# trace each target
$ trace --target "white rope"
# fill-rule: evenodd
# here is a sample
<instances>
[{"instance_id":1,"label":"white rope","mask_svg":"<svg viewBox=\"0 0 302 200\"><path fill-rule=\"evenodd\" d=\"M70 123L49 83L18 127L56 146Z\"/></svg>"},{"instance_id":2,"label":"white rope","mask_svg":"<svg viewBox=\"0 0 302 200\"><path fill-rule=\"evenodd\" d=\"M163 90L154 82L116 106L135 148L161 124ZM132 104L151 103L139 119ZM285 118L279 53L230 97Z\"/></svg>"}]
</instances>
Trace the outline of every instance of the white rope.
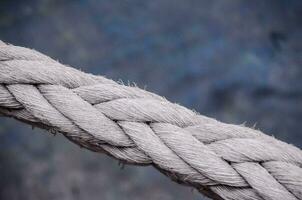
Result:
<instances>
[{"instance_id":1,"label":"white rope","mask_svg":"<svg viewBox=\"0 0 302 200\"><path fill-rule=\"evenodd\" d=\"M294 146L287 144L256 130L242 126L226 124L196 113L179 105L171 103L164 98L136 87L125 86L100 76L91 75L63 65L36 51L21 47L6 44L0 41L0 111L3 115L13 117L26 123L63 134L72 141L93 151L103 152L125 163L141 165L152 165L175 181L194 187L206 195L214 199L256 199L269 200L276 199L293 200L302 199L302 151Z\"/></svg>"}]
</instances>

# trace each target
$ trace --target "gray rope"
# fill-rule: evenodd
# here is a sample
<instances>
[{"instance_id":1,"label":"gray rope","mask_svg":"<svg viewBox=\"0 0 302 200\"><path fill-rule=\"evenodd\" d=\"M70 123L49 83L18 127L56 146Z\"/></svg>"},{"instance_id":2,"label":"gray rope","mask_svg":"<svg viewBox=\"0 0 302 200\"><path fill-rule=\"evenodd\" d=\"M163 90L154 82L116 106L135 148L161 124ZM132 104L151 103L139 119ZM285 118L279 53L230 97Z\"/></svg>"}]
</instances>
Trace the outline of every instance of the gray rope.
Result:
<instances>
[{"instance_id":1,"label":"gray rope","mask_svg":"<svg viewBox=\"0 0 302 200\"><path fill-rule=\"evenodd\" d=\"M136 87L125 86L100 76L91 75L63 65L40 53L30 49L6 44L0 41L0 111L2 115L13 117L26 123L46 129L52 132L59 132L75 143L93 151L105 153L125 163L140 165L152 165L176 182L194 187L206 195L214 199L230 199L269 200L276 199L293 200L302 199L302 150L268 136L257 130L238 125L226 124L201 115L179 105L171 103L164 98Z\"/></svg>"}]
</instances>

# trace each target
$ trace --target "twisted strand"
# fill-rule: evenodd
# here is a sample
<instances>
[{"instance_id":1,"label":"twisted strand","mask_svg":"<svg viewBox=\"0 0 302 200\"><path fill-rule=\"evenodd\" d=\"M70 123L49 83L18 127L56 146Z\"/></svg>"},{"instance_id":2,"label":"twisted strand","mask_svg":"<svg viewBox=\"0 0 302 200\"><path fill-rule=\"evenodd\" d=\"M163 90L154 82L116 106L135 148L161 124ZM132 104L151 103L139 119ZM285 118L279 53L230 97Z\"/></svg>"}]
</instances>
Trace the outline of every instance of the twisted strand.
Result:
<instances>
[{"instance_id":1,"label":"twisted strand","mask_svg":"<svg viewBox=\"0 0 302 200\"><path fill-rule=\"evenodd\" d=\"M125 163L140 165L152 165L176 182L194 187L204 194L214 199L236 199L257 200L286 199L293 200L302 199L302 150L266 135L259 131L242 126L226 124L201 115L179 105L171 103L164 98L136 87L125 86L100 76L91 75L63 65L40 53L29 49L6 44L0 41L0 113L6 116L13 117L26 123L33 125L55 132L59 132L75 143L93 151L105 153Z\"/></svg>"}]
</instances>

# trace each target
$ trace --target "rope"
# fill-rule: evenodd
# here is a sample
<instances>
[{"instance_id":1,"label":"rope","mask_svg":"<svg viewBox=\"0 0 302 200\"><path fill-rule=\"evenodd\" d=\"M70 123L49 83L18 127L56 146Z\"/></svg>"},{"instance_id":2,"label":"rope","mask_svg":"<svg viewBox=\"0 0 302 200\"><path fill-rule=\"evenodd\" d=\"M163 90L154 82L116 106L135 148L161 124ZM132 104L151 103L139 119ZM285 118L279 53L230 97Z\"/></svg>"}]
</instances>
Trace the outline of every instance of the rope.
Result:
<instances>
[{"instance_id":1,"label":"rope","mask_svg":"<svg viewBox=\"0 0 302 200\"><path fill-rule=\"evenodd\" d=\"M136 87L125 86L103 77L85 73L64 65L34 50L6 44L0 41L0 113L5 116L13 117L26 123L46 129L54 133L59 132L75 143L93 151L105 153L127 164L146 165L152 165L176 182L196 188L205 195L213 199L252 200L270 200L274 199L291 200L302 199L302 150L278 140L259 131L239 125L226 124L201 115L177 104L173 104L164 98Z\"/></svg>"}]
</instances>

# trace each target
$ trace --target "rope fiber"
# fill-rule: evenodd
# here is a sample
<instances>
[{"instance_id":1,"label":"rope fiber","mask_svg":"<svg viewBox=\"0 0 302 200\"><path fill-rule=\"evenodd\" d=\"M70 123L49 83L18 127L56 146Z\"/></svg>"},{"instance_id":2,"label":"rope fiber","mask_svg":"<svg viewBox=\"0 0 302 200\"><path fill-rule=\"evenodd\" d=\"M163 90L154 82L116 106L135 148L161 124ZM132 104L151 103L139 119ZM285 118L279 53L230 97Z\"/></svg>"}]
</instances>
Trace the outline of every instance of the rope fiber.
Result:
<instances>
[{"instance_id":1,"label":"rope fiber","mask_svg":"<svg viewBox=\"0 0 302 200\"><path fill-rule=\"evenodd\" d=\"M260 131L243 126L223 123L199 114L177 104L172 103L160 96L135 87L122 85L103 77L85 73L64 65L34 50L18 46L10 45L0 41L0 113L5 116L12 117L28 124L49 130L53 133L59 132L73 142L92 151L105 153L127 164L144 165L152 165L176 182L196 188L200 192L213 199L246 200L302 200L302 151L298 148L264 134Z\"/></svg>"}]
</instances>

